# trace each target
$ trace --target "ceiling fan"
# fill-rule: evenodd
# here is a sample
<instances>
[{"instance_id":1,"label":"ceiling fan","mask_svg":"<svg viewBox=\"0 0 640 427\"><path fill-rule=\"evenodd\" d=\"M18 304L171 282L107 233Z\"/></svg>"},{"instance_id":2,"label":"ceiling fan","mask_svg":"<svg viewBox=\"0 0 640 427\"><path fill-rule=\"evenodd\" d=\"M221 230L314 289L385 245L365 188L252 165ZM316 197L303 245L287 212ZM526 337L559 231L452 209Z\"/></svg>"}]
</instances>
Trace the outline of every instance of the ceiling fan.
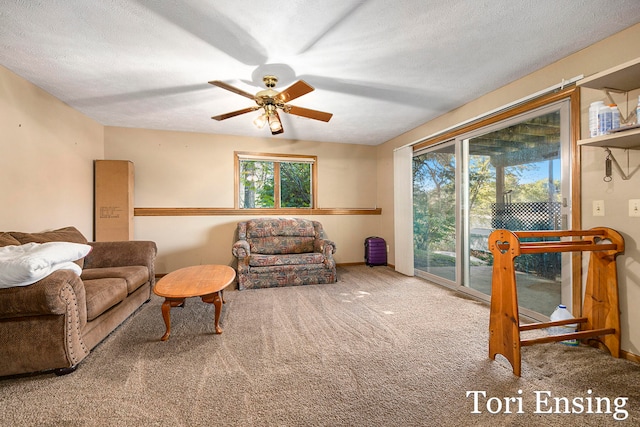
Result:
<instances>
[{"instance_id":1,"label":"ceiling fan","mask_svg":"<svg viewBox=\"0 0 640 427\"><path fill-rule=\"evenodd\" d=\"M304 81L300 80L281 92L274 90L278 80L276 76L272 75L267 75L263 77L263 81L267 89L258 92L254 95L232 86L226 83L217 80L208 82L211 84L248 98L253 100L258 105L212 117L212 119L220 121L246 113L262 109L262 114L254 120L254 124L261 129L268 122L272 135L283 133L283 129L278 110L291 114L322 121L327 122L331 119L332 114L320 111L294 106L286 103L308 93L315 89Z\"/></svg>"}]
</instances>

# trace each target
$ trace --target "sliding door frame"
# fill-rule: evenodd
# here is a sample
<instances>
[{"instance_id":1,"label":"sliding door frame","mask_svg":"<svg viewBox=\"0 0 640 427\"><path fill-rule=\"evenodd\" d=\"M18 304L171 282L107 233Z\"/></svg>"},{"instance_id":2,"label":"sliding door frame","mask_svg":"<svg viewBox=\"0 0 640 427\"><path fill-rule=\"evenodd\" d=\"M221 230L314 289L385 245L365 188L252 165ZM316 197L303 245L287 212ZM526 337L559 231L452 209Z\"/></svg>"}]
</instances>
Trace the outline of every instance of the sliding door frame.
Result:
<instances>
[{"instance_id":1,"label":"sliding door frame","mask_svg":"<svg viewBox=\"0 0 640 427\"><path fill-rule=\"evenodd\" d=\"M414 153L431 146L455 139L460 136L485 127L560 101L569 99L570 131L569 139L571 159L570 195L571 201L571 229L581 229L581 181L580 176L581 164L580 149L577 143L580 133L581 126L580 101L580 90L573 84L572 86L534 99L521 104L438 135L413 146ZM577 316L581 315L582 305L582 254L574 251L571 255L572 299L572 313Z\"/></svg>"}]
</instances>

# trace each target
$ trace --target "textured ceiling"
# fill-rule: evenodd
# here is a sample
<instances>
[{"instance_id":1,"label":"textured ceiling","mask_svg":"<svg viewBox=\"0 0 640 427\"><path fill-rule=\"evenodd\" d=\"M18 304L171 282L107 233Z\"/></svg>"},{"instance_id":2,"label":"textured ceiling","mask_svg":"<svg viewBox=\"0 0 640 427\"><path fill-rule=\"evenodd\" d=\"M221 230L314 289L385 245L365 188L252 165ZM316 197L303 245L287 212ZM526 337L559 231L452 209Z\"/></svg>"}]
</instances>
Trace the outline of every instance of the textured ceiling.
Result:
<instances>
[{"instance_id":1,"label":"textured ceiling","mask_svg":"<svg viewBox=\"0 0 640 427\"><path fill-rule=\"evenodd\" d=\"M640 21L640 0L405 0L401 1L309 0L160 1L128 0L94 1L81 0L4 0L0 8L0 63L100 123L115 126L377 145L459 106L624 29ZM277 74L280 91L301 78L317 90L292 101L292 105L334 113L329 123L283 114L284 134L271 136L267 128L257 129L251 124L258 111L217 122L210 117L254 105L248 99L207 83L219 79L251 94L263 89L262 75Z\"/></svg>"}]
</instances>

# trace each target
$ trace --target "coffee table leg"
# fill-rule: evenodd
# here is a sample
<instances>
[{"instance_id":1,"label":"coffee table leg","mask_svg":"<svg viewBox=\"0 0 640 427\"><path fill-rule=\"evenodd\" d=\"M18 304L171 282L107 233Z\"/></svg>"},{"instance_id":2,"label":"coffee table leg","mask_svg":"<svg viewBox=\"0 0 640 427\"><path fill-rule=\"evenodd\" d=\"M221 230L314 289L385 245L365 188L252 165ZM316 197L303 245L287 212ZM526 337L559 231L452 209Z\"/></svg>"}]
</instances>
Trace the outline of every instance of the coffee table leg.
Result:
<instances>
[{"instance_id":1,"label":"coffee table leg","mask_svg":"<svg viewBox=\"0 0 640 427\"><path fill-rule=\"evenodd\" d=\"M161 337L161 341L165 341L169 338L171 330L170 311L172 307L183 306L186 298L177 298L179 299L171 298L165 298L161 308L162 314L166 328L165 334Z\"/></svg>"},{"instance_id":2,"label":"coffee table leg","mask_svg":"<svg viewBox=\"0 0 640 427\"><path fill-rule=\"evenodd\" d=\"M215 307L214 321L215 331L216 334L221 334L222 330L219 325L219 319L221 314L222 308L222 304L225 302L222 296L222 291L219 291L212 294L209 294L201 297L203 302L213 304Z\"/></svg>"},{"instance_id":3,"label":"coffee table leg","mask_svg":"<svg viewBox=\"0 0 640 427\"><path fill-rule=\"evenodd\" d=\"M165 341L168 340L171 331L170 312L171 306L171 302L169 299L165 299L163 303L161 308L162 314L166 328L166 330L165 334L161 337L161 341Z\"/></svg>"},{"instance_id":4,"label":"coffee table leg","mask_svg":"<svg viewBox=\"0 0 640 427\"><path fill-rule=\"evenodd\" d=\"M219 319L221 314L222 306L222 305L224 301L222 297L221 299L221 291L214 294L213 303L215 307L215 320L214 318L215 332L217 334L221 334L222 330L219 326Z\"/></svg>"}]
</instances>

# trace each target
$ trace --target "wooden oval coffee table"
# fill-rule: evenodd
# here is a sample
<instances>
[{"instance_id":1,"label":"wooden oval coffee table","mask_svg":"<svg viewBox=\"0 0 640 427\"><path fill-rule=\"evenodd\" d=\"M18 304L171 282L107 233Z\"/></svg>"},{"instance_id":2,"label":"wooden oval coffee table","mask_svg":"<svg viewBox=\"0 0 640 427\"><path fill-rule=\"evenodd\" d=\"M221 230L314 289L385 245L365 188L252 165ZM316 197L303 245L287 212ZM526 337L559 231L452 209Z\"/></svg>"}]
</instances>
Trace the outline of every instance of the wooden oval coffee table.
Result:
<instances>
[{"instance_id":1,"label":"wooden oval coffee table","mask_svg":"<svg viewBox=\"0 0 640 427\"><path fill-rule=\"evenodd\" d=\"M161 310L166 327L166 331L160 340L164 341L168 340L171 330L170 313L171 307L176 307L184 304L185 299L191 297L200 297L204 303L212 303L215 307L214 325L216 334L221 334L222 330L218 325L224 299L223 294L223 289L233 282L236 276L235 270L229 266L219 265L199 265L179 269L168 274L158 281L154 288L154 294L165 298Z\"/></svg>"}]
</instances>

